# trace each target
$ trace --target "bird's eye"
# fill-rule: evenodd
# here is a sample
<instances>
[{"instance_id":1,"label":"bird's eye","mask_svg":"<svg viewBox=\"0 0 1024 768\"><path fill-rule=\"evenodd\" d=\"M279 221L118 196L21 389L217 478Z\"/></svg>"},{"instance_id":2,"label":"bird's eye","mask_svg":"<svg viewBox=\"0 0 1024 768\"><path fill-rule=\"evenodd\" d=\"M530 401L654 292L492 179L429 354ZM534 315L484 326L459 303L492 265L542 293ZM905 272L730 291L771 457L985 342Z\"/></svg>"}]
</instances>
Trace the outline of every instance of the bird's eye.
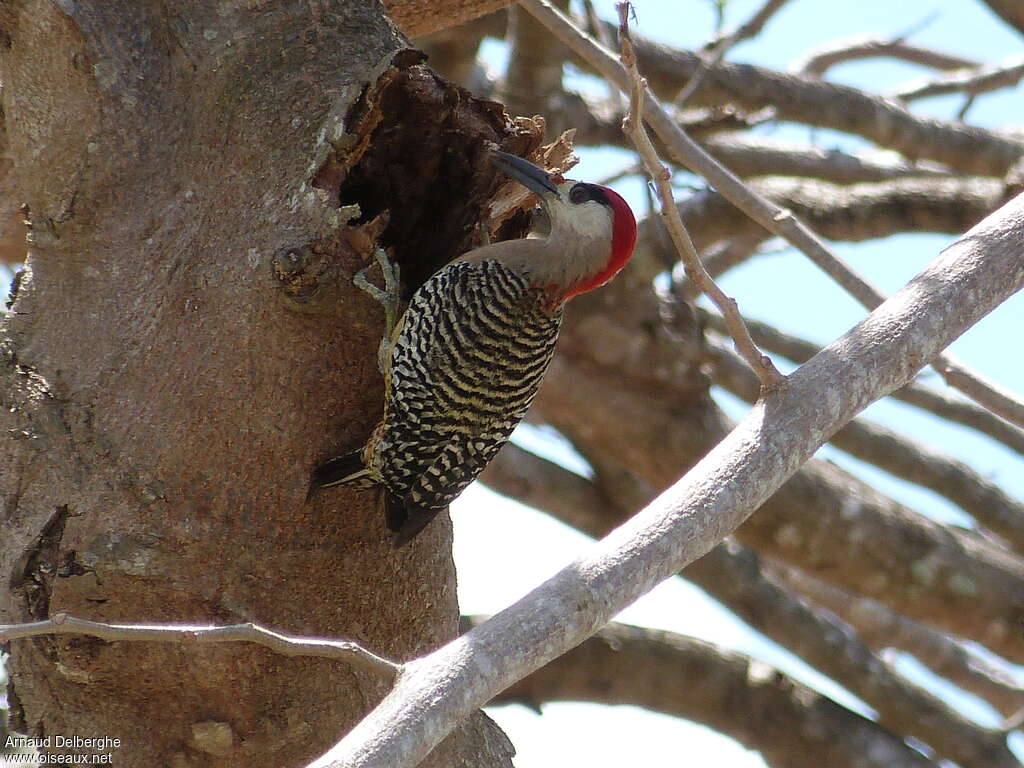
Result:
<instances>
[{"instance_id":1,"label":"bird's eye","mask_svg":"<svg viewBox=\"0 0 1024 768\"><path fill-rule=\"evenodd\" d=\"M580 204L590 199L589 191L584 184L576 184L571 189L569 195L570 201L574 204Z\"/></svg>"}]
</instances>

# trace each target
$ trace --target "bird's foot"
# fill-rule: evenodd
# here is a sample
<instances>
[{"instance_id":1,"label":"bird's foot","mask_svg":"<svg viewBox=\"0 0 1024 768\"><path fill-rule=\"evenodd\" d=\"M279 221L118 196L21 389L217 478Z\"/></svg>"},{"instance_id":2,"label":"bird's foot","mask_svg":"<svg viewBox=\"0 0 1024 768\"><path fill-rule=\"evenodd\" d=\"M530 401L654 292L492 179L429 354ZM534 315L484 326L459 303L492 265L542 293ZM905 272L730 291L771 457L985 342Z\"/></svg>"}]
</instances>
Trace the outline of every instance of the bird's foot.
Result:
<instances>
[{"instance_id":1,"label":"bird's foot","mask_svg":"<svg viewBox=\"0 0 1024 768\"><path fill-rule=\"evenodd\" d=\"M384 288L382 289L370 282L366 275L371 266L366 267L353 277L353 283L384 306L386 326L378 354L378 363L381 374L385 375L391 355L391 336L397 322L401 298L400 288L399 265L391 263L384 248L377 248L374 252L374 257L381 270L384 281Z\"/></svg>"},{"instance_id":2,"label":"bird's foot","mask_svg":"<svg viewBox=\"0 0 1024 768\"><path fill-rule=\"evenodd\" d=\"M381 269L385 284L383 290L370 282L366 275L373 265L368 266L356 274L353 278L353 283L384 306L387 322L387 330L389 334L394 327L397 316L400 299L400 289L399 266L391 263L384 249L378 247L374 252L374 258Z\"/></svg>"}]
</instances>

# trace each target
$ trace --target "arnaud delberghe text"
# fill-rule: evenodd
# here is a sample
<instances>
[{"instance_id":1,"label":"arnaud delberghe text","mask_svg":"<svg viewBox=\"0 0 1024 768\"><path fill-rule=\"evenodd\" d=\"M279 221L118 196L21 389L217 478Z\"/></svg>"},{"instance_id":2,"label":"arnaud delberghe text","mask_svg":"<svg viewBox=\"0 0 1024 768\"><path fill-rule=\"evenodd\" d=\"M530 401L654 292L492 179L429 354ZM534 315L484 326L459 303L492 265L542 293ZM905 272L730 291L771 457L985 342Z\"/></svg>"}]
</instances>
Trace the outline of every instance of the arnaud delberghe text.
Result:
<instances>
[{"instance_id":1,"label":"arnaud delberghe text","mask_svg":"<svg viewBox=\"0 0 1024 768\"><path fill-rule=\"evenodd\" d=\"M120 747L121 739L104 736L100 737L93 737L50 735L40 738L36 738L25 736L7 735L5 747L40 749L78 749L101 750L106 751Z\"/></svg>"}]
</instances>

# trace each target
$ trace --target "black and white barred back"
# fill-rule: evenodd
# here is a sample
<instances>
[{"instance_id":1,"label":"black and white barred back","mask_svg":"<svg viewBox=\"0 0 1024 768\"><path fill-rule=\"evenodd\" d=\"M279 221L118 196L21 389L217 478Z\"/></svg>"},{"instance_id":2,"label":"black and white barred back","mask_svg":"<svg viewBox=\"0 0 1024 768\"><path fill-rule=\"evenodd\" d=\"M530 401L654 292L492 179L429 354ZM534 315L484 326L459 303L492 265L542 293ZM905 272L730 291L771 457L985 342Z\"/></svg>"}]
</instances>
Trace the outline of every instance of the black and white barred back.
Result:
<instances>
[{"instance_id":1,"label":"black and white barred back","mask_svg":"<svg viewBox=\"0 0 1024 768\"><path fill-rule=\"evenodd\" d=\"M393 349L384 416L362 456L371 478L385 486L394 499L409 507L438 511L448 506L486 467L524 416L538 390L553 355L563 310L547 313L542 308L542 295L523 277L496 261L453 263L429 279L412 297Z\"/></svg>"}]
</instances>

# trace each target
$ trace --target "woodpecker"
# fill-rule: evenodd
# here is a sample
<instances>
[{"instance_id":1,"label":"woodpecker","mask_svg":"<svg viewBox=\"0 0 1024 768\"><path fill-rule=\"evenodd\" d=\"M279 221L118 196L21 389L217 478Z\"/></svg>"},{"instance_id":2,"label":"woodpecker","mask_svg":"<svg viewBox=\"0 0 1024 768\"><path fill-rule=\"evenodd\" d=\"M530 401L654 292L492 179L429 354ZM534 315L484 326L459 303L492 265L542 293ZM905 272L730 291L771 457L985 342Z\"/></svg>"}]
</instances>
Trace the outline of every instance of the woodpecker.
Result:
<instances>
[{"instance_id":1,"label":"woodpecker","mask_svg":"<svg viewBox=\"0 0 1024 768\"><path fill-rule=\"evenodd\" d=\"M494 151L492 163L538 196L548 222L547 234L484 245L463 255L434 274L414 293L408 306L396 323L399 278L382 249L375 256L385 275L385 291L376 287L360 272L354 282L384 304L389 327L379 349L379 362L385 385L384 416L361 448L323 463L312 474L307 500L323 487L346 485L362 488L383 487L386 520L396 548L411 540L482 472L520 422L536 394L553 354L566 301L605 284L625 266L633 251L637 232L635 218L624 199L608 187L555 177L516 155Z\"/></svg>"}]
</instances>

